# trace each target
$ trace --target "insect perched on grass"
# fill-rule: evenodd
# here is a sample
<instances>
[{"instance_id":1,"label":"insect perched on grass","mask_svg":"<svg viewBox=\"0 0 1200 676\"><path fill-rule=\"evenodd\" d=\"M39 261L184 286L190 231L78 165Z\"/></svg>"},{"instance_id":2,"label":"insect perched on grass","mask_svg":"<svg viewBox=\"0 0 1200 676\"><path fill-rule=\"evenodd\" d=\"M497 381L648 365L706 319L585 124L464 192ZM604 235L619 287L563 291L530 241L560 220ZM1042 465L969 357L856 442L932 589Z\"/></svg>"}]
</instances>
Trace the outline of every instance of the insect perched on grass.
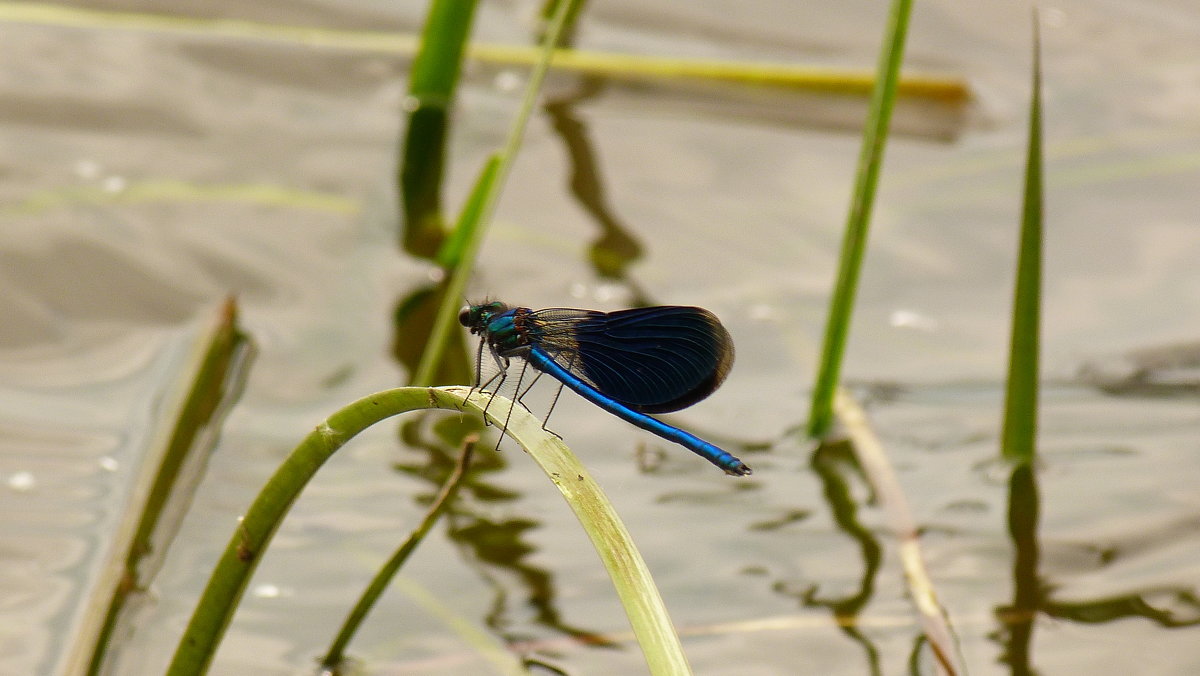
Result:
<instances>
[{"instance_id":1,"label":"insect perched on grass","mask_svg":"<svg viewBox=\"0 0 1200 676\"><path fill-rule=\"evenodd\" d=\"M476 361L476 387L481 387L479 374L485 344L501 368L497 376L503 384L511 357L520 357L539 372L548 374L587 400L626 421L687 448L733 476L751 475L751 469L732 454L691 434L647 415L681 410L707 397L723 382L734 360L734 348L729 334L713 314L698 307L658 306L609 312L563 308L535 310L493 302L464 306L458 321L481 338ZM523 394L518 383L517 400Z\"/></svg>"}]
</instances>

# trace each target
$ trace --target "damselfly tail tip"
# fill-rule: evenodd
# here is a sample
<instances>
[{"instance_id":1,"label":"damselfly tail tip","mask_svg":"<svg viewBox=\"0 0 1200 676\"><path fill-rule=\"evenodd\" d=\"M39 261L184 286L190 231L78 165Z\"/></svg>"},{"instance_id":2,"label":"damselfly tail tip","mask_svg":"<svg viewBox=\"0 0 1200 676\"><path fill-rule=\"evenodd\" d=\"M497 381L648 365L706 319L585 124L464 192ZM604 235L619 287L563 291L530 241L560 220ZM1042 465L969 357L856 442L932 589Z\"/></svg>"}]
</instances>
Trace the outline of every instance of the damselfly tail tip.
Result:
<instances>
[{"instance_id":1,"label":"damselfly tail tip","mask_svg":"<svg viewBox=\"0 0 1200 676\"><path fill-rule=\"evenodd\" d=\"M728 475L735 476L750 476L754 471L748 466L738 460L737 465L723 468Z\"/></svg>"}]
</instances>

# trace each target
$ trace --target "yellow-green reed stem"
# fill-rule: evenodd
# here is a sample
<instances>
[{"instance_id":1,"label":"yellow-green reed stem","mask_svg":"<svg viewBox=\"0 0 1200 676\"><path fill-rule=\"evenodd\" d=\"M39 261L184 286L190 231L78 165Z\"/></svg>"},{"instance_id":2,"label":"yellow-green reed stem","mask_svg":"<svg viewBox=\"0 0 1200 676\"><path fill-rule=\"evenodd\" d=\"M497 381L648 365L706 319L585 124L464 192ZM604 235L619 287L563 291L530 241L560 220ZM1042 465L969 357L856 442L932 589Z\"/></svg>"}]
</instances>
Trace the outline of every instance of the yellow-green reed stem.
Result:
<instances>
[{"instance_id":1,"label":"yellow-green reed stem","mask_svg":"<svg viewBox=\"0 0 1200 676\"><path fill-rule=\"evenodd\" d=\"M418 40L411 35L380 31L358 31L264 23L230 18L211 19L199 17L138 12L120 12L44 3L0 0L0 21L82 28L144 31L278 43L389 54L411 55L418 51ZM558 49L551 64L554 69L608 78L616 81L688 79L731 82L749 85L864 94L871 90L875 75L861 70L811 65L736 62ZM963 101L970 95L966 84L960 77L916 74L903 77L899 85L898 94L954 103ZM468 45L468 58L484 63L504 65L531 65L538 59L538 50L530 47L482 43Z\"/></svg>"}]
</instances>

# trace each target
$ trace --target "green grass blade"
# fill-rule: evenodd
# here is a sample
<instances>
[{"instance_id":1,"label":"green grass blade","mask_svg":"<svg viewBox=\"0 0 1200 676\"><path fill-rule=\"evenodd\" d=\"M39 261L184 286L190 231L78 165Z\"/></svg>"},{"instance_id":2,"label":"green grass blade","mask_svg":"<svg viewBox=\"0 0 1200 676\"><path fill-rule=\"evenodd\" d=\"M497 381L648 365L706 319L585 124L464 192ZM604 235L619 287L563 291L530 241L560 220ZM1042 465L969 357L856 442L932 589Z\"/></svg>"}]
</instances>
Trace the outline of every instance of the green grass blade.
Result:
<instances>
[{"instance_id":1,"label":"green grass blade","mask_svg":"<svg viewBox=\"0 0 1200 676\"><path fill-rule=\"evenodd\" d=\"M432 0L419 49L412 65L409 86L410 112L397 179L403 207L403 247L411 254L428 258L436 253L445 235L441 210L441 189L449 113L465 53L476 0Z\"/></svg>"},{"instance_id":2,"label":"green grass blade","mask_svg":"<svg viewBox=\"0 0 1200 676\"><path fill-rule=\"evenodd\" d=\"M466 277L457 278L453 275L443 283L439 285L430 301L436 301L437 307L433 309L433 318L428 325L428 336L409 382L413 385L426 386L435 384L439 377L460 372L459 363L467 364L465 348L452 342L459 339L451 333L459 327L452 314L449 321L445 316L448 309L452 311L463 304ZM456 270L463 268L469 272L474 254L469 254L468 248L480 237L484 222L484 210L489 194L496 189L497 173L500 167L500 154L493 154L486 162L465 204L457 225L450 238L446 240L436 256L443 269ZM460 378L452 381L457 383L468 382Z\"/></svg>"},{"instance_id":3,"label":"green grass blade","mask_svg":"<svg viewBox=\"0 0 1200 676\"><path fill-rule=\"evenodd\" d=\"M458 330L457 311L463 304L465 288L484 229L485 209L491 196L500 189L496 185L501 164L501 154L494 154L488 158L468 199L452 236L445 243L437 257L453 272L439 292L439 304L421 357L409 383L418 386L432 386L438 373L444 371L442 362L453 336L452 331Z\"/></svg>"},{"instance_id":4,"label":"green grass blade","mask_svg":"<svg viewBox=\"0 0 1200 676\"><path fill-rule=\"evenodd\" d=\"M444 269L454 269L464 260L469 244L476 238L476 234L483 223L484 208L488 193L493 189L500 163L499 154L494 154L489 157L479 175L471 193L465 203L456 228L438 252L437 261Z\"/></svg>"},{"instance_id":5,"label":"green grass blade","mask_svg":"<svg viewBox=\"0 0 1200 676\"><path fill-rule=\"evenodd\" d=\"M593 542L614 583L653 674L690 674L679 640L644 561L609 501L562 441L542 428L541 421L524 409L501 397L492 397L464 387L438 388L407 387L384 391L359 400L334 413L312 431L277 469L237 525L198 603L166 674L170 676L193 676L205 673L253 572L290 507L321 466L343 445L372 425L400 413L429 408L485 411L494 424L507 424L506 433L524 447L558 487Z\"/></svg>"},{"instance_id":6,"label":"green grass blade","mask_svg":"<svg viewBox=\"0 0 1200 676\"><path fill-rule=\"evenodd\" d=\"M520 147L528 121L534 108L556 44L560 38L567 17L579 0L561 3L542 46L541 57L531 72L521 107L511 127L505 146L499 154L492 156L482 172L454 230L466 233L450 239L454 251L439 256L446 259L456 257L425 351L411 381L414 385L429 385L444 351L446 342L457 325L457 316L471 272L494 208Z\"/></svg>"},{"instance_id":7,"label":"green grass blade","mask_svg":"<svg viewBox=\"0 0 1200 676\"><path fill-rule=\"evenodd\" d=\"M82 622L75 632L75 645L67 651L64 673L83 674L102 674L113 637L122 635L123 612L131 595L148 588L175 536L179 521L171 515L184 512L203 474L202 467L217 438L226 414L239 397L254 349L237 324L237 301L228 297L198 343L185 373L189 378L174 384L171 391L162 393L158 419L152 427L154 441L130 490L128 507L113 535L115 544L90 603L85 608Z\"/></svg>"},{"instance_id":8,"label":"green grass blade","mask_svg":"<svg viewBox=\"0 0 1200 676\"><path fill-rule=\"evenodd\" d=\"M1043 212L1043 188L1040 42L1035 12L1032 76L1032 86L1018 265L1014 296L1012 329L1001 448L1003 457L1013 463L1024 464L1032 462L1035 456L1038 399L1040 312Z\"/></svg>"},{"instance_id":9,"label":"green grass blade","mask_svg":"<svg viewBox=\"0 0 1200 676\"><path fill-rule=\"evenodd\" d=\"M827 431L833 418L833 403L847 341L861 265L865 250L872 210L899 78L912 0L893 0L884 42L877 69L878 74L872 94L856 175L855 187L845 228L838 273L827 322L822 356L814 389L809 422L809 434L818 438Z\"/></svg>"}]
</instances>

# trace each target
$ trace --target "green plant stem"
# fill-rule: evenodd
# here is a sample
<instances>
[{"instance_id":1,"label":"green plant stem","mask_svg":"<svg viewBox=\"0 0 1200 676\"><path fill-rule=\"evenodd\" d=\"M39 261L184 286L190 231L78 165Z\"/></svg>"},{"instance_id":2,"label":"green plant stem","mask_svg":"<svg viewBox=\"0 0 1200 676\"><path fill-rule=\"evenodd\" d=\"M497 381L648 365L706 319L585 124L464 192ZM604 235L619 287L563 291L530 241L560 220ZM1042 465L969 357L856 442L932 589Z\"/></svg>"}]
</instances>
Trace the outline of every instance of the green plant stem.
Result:
<instances>
[{"instance_id":1,"label":"green plant stem","mask_svg":"<svg viewBox=\"0 0 1200 676\"><path fill-rule=\"evenodd\" d=\"M192 676L205 673L253 572L284 516L312 476L335 451L369 426L399 413L426 408L460 410L465 406L486 414L495 424L507 424L506 433L525 448L561 492L592 541L610 575L653 674L691 674L679 640L644 561L609 501L562 441L543 429L540 420L510 401L461 387L435 388L406 387L382 392L361 399L332 414L302 441L269 480L238 524L196 607L167 672L168 676Z\"/></svg>"},{"instance_id":2,"label":"green plant stem","mask_svg":"<svg viewBox=\"0 0 1200 676\"><path fill-rule=\"evenodd\" d=\"M833 418L833 400L840 376L861 267L866 246L872 210L897 88L912 0L894 0L891 7L886 35L877 70L878 74L872 94L856 175L856 183L845 228L838 273L826 326L823 351L818 374L814 387L809 423L809 435L819 437L826 433Z\"/></svg>"},{"instance_id":3,"label":"green plant stem","mask_svg":"<svg viewBox=\"0 0 1200 676\"><path fill-rule=\"evenodd\" d=\"M342 627L322 660L323 668L334 669L342 663L346 647L369 612L407 559L420 543L454 497L466 473L478 435L471 434L465 441L456 466L443 485L421 522L378 572L345 620Z\"/></svg>"},{"instance_id":4,"label":"green plant stem","mask_svg":"<svg viewBox=\"0 0 1200 676\"><path fill-rule=\"evenodd\" d=\"M1032 462L1035 457L1039 387L1039 350L1043 206L1040 39L1035 11L1031 98L1018 264L1014 295L1012 328L1001 447L1003 457L1012 463L1023 464Z\"/></svg>"},{"instance_id":5,"label":"green plant stem","mask_svg":"<svg viewBox=\"0 0 1200 676\"><path fill-rule=\"evenodd\" d=\"M252 574L281 521L304 487L326 460L350 439L374 423L400 413L438 405L442 400L435 391L422 388L402 388L387 391L358 400L335 413L314 429L289 456L269 480L245 514L230 540L209 581L182 637L167 672L169 676L195 675L205 672Z\"/></svg>"},{"instance_id":6,"label":"green plant stem","mask_svg":"<svg viewBox=\"0 0 1200 676\"><path fill-rule=\"evenodd\" d=\"M532 70L520 110L511 127L507 141L500 154L491 156L484 168L468 202L473 208L464 210L455 229L465 228L469 234L464 237L455 236L453 240L458 257L455 262L431 331L429 341L411 381L415 386L429 385L444 351L449 332L457 325L457 316L466 287L494 209L520 147L529 118L535 105L550 62L554 47L558 42L567 17L578 0L574 0L560 5L547 33L540 59ZM468 224L467 219L474 219L475 225Z\"/></svg>"}]
</instances>

